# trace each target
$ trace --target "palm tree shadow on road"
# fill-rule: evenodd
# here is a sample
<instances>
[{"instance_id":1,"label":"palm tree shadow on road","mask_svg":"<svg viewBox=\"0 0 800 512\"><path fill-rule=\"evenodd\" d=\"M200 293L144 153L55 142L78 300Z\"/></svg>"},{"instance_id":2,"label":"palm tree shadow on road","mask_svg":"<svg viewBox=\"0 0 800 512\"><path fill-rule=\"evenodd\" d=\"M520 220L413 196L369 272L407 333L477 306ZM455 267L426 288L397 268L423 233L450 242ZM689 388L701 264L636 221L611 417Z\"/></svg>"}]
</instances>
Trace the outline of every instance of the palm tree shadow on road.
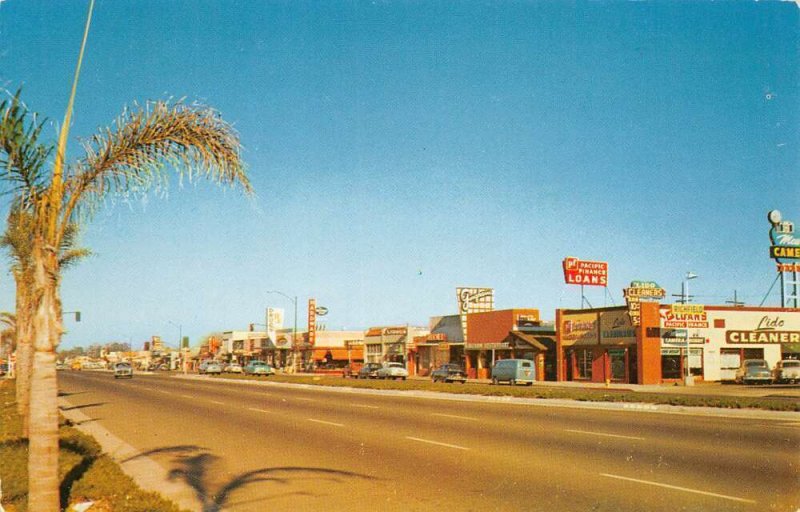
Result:
<instances>
[{"instance_id":1,"label":"palm tree shadow on road","mask_svg":"<svg viewBox=\"0 0 800 512\"><path fill-rule=\"evenodd\" d=\"M355 479L376 481L380 479L368 475L329 468L290 466L269 467L243 472L212 488L209 477L211 467L220 459L202 447L191 445L179 445L151 450L123 460L123 463L143 457L152 457L162 455L168 455L172 457L168 478L172 481L182 480L193 489L196 497L202 506L202 512L219 512L230 503L231 494L238 489L254 484L270 484L287 485L305 480L311 483L323 480L339 483L349 479ZM313 496L312 491L293 491L287 495L306 496ZM274 496L274 498L286 496L286 493Z\"/></svg>"}]
</instances>

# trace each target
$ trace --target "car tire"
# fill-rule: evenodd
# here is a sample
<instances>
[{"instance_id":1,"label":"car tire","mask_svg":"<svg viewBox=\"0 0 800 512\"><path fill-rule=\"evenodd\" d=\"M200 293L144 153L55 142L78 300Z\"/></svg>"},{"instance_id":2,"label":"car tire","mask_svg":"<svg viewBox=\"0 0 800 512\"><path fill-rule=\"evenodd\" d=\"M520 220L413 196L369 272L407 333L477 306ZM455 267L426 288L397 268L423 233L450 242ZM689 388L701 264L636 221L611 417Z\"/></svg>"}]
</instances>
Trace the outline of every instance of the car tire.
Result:
<instances>
[{"instance_id":1,"label":"car tire","mask_svg":"<svg viewBox=\"0 0 800 512\"><path fill-rule=\"evenodd\" d=\"M495 379L494 376L491 380L491 385L498 385L498 381L496 377Z\"/></svg>"},{"instance_id":2,"label":"car tire","mask_svg":"<svg viewBox=\"0 0 800 512\"><path fill-rule=\"evenodd\" d=\"M509 382L510 387L511 386L515 386L516 385L516 381L515 379L511 379Z\"/></svg>"}]
</instances>

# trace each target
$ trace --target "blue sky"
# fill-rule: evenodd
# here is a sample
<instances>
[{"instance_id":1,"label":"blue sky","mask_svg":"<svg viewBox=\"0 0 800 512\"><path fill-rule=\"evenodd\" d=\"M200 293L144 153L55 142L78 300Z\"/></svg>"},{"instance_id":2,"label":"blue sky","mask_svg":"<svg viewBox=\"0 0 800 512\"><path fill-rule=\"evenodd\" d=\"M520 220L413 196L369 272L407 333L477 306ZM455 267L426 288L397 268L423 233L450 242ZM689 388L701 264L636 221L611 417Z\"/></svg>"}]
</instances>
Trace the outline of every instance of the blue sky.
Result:
<instances>
[{"instance_id":1,"label":"blue sky","mask_svg":"<svg viewBox=\"0 0 800 512\"><path fill-rule=\"evenodd\" d=\"M594 306L623 303L622 288L632 280L654 280L675 294L686 271L698 273L690 289L700 303L720 304L737 294L749 304L759 304L776 276L769 254L767 211L780 208L786 219L800 223L800 93L800 9L787 2L389 2L97 1L73 119L71 157L79 155L78 140L111 123L126 104L182 96L211 105L238 128L256 195L250 200L236 190L173 181L167 194L153 194L132 204L112 200L86 227L82 240L96 255L63 277L64 309L84 312L80 325L66 319L65 346L120 340L137 346L154 334L176 343L180 331L194 343L211 331L247 328L249 322L263 322L265 306L284 307L291 323L291 303L268 289L298 296L301 327L308 297L329 308L328 329L362 329L373 325L426 324L430 316L456 313L456 286L493 286L497 308L535 307L552 320L555 308L580 306L580 287L564 285L561 262L566 255L610 262L609 289L586 288ZM12 91L22 84L27 105L57 123L63 116L87 7L84 1L6 0L0 3L0 86ZM13 309L13 281L5 272L0 278L0 309ZM777 286L766 304L778 305Z\"/></svg>"}]
</instances>

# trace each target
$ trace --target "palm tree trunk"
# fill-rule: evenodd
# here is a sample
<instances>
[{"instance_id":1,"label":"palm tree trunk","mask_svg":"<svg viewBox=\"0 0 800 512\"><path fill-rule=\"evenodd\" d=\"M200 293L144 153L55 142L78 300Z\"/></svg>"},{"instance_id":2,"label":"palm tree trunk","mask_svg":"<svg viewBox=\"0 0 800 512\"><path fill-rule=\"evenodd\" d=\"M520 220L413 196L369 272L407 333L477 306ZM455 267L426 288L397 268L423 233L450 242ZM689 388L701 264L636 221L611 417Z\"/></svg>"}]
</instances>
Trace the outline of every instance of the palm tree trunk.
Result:
<instances>
[{"instance_id":1,"label":"palm tree trunk","mask_svg":"<svg viewBox=\"0 0 800 512\"><path fill-rule=\"evenodd\" d=\"M31 371L33 364L33 353L30 335L30 320L31 316L28 310L30 306L26 298L30 291L25 285L24 277L18 277L16 281L16 312L17 316L16 327L17 352L16 371L16 397L18 411L23 423L23 436L28 437Z\"/></svg>"},{"instance_id":2,"label":"palm tree trunk","mask_svg":"<svg viewBox=\"0 0 800 512\"><path fill-rule=\"evenodd\" d=\"M30 397L29 448L28 468L29 476L29 495L28 508L29 512L51 512L60 510L59 493L58 460L59 451L58 430L57 380L55 366L56 355L55 350L59 337L57 284L53 277L54 255L39 243L34 251L35 279L34 292L38 298L33 319L34 361L31 377Z\"/></svg>"}]
</instances>

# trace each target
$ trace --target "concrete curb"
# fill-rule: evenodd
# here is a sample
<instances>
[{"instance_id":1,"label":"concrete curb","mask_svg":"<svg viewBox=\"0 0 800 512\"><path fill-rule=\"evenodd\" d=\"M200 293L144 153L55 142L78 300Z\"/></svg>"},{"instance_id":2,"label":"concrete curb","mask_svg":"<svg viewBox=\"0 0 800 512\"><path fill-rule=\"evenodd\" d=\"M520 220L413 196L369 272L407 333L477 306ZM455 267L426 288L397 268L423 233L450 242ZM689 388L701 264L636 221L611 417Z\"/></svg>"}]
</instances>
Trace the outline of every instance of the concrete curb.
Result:
<instances>
[{"instance_id":1,"label":"concrete curb","mask_svg":"<svg viewBox=\"0 0 800 512\"><path fill-rule=\"evenodd\" d=\"M444 392L409 390L382 390L345 387L248 380L230 379L213 379L214 382L271 387L286 387L334 393L347 393L380 396L390 396L434 400L444 400L468 402L493 403L564 408L621 411L624 412L653 413L733 419L750 419L799 422L800 412L784 411L770 411L755 409L734 409L707 407L673 406L674 405L623 402L581 401L565 399L531 398L456 394ZM195 375L176 375L175 378L189 380L213 381L206 377Z\"/></svg>"}]
</instances>

